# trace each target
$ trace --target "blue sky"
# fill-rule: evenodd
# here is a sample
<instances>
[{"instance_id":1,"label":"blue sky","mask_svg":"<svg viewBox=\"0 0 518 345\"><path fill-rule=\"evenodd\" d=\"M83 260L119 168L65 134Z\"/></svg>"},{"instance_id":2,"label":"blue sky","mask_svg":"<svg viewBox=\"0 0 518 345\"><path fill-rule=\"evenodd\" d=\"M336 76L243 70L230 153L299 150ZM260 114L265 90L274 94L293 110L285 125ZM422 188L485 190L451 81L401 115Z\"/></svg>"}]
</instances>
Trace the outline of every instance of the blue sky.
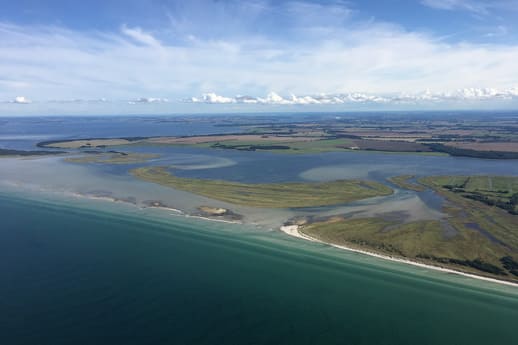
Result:
<instances>
[{"instance_id":1,"label":"blue sky","mask_svg":"<svg viewBox=\"0 0 518 345\"><path fill-rule=\"evenodd\" d=\"M416 0L358 1L196 1L137 0L118 1L0 0L0 115L35 114L230 112L253 111L291 111L405 109L469 109L518 108L518 0Z\"/></svg>"}]
</instances>

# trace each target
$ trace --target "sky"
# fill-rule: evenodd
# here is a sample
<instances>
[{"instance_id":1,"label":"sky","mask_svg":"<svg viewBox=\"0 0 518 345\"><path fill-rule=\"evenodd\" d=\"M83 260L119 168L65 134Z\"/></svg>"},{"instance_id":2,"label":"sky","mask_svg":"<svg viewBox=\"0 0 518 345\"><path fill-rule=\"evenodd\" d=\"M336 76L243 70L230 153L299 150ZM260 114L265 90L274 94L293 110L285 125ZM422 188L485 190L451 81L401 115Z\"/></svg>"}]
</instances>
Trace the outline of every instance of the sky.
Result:
<instances>
[{"instance_id":1,"label":"sky","mask_svg":"<svg viewBox=\"0 0 518 345\"><path fill-rule=\"evenodd\" d=\"M142 114L293 111L488 109L518 109L518 0L458 0L314 1L130 0L121 1L105 0L74 1L70 0L0 0L0 116L63 114Z\"/></svg>"}]
</instances>

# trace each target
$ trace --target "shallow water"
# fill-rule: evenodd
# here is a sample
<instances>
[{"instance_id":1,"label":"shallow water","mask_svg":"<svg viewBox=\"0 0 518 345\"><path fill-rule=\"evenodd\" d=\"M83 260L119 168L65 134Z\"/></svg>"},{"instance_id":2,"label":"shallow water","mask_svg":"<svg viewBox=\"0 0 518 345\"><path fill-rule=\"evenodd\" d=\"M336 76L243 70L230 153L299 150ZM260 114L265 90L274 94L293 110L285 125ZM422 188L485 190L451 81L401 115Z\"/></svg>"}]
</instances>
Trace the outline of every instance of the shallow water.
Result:
<instances>
[{"instance_id":1,"label":"shallow water","mask_svg":"<svg viewBox=\"0 0 518 345\"><path fill-rule=\"evenodd\" d=\"M190 213L196 212L197 206L208 205L227 208L244 215L247 223L260 224L267 228L276 228L289 218L299 215L332 215L339 214L363 216L373 216L389 212L407 213L407 221L422 219L441 219L444 215L440 212L442 199L431 192L418 193L397 189L392 196L370 199L331 208L327 207L297 210L260 210L237 206L135 180L128 172L132 168L147 165L166 165L179 177L222 179L250 183L261 183L303 181L324 181L348 178L361 178L387 183L386 179L393 175L412 174L418 176L430 175L471 174L518 175L518 160L490 160L456 157L401 154L387 154L372 152L339 152L301 155L185 147L175 147L164 145L152 145L138 146L129 145L113 148L117 150L157 153L161 156L146 163L122 165L112 164L88 164L80 165L63 162L59 157L21 160L2 159L0 166L0 184L16 186L34 190L56 191L64 193L94 195L100 192L115 198L133 200L139 205L149 200L160 200L172 207ZM1 127L0 146L34 149L37 142L42 139L104 137L169 135L184 135L231 132L237 130L238 126L216 127L220 120L200 118L193 121L165 117L57 118L8 119ZM261 121L273 121L267 117Z\"/></svg>"}]
</instances>

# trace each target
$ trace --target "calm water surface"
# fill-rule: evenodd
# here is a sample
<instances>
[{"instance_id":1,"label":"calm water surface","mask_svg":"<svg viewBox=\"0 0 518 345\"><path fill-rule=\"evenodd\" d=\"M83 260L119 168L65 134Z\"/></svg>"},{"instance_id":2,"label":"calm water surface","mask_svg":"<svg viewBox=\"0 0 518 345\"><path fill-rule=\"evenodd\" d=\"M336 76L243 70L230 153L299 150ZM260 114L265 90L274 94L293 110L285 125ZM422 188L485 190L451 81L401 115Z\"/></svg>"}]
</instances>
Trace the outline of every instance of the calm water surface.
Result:
<instances>
[{"instance_id":1,"label":"calm water surface","mask_svg":"<svg viewBox=\"0 0 518 345\"><path fill-rule=\"evenodd\" d=\"M515 289L382 261L288 238L277 233L267 233L239 226L200 222L162 216L150 210L137 213L128 206L106 203L50 201L38 202L4 193L0 195L0 254L0 308L0 344L471 344L511 344L515 342L518 316L518 293Z\"/></svg>"}]
</instances>

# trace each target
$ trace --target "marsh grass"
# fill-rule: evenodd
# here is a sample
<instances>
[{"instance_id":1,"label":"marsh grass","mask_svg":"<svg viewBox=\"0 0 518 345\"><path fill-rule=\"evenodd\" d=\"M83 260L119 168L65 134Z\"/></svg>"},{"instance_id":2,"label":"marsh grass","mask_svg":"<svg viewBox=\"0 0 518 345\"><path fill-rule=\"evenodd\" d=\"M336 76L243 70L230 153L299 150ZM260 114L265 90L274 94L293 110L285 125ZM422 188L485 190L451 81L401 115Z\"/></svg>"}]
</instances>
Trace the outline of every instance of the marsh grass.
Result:
<instances>
[{"instance_id":1,"label":"marsh grass","mask_svg":"<svg viewBox=\"0 0 518 345\"><path fill-rule=\"evenodd\" d=\"M361 180L343 180L328 182L249 184L228 181L185 178L174 176L164 167L142 167L130 171L134 176L143 180L160 184L169 187L190 192L234 204L247 206L277 208L293 208L323 206L341 204L366 198L391 194L392 190L383 184L371 181Z\"/></svg>"}]
</instances>

